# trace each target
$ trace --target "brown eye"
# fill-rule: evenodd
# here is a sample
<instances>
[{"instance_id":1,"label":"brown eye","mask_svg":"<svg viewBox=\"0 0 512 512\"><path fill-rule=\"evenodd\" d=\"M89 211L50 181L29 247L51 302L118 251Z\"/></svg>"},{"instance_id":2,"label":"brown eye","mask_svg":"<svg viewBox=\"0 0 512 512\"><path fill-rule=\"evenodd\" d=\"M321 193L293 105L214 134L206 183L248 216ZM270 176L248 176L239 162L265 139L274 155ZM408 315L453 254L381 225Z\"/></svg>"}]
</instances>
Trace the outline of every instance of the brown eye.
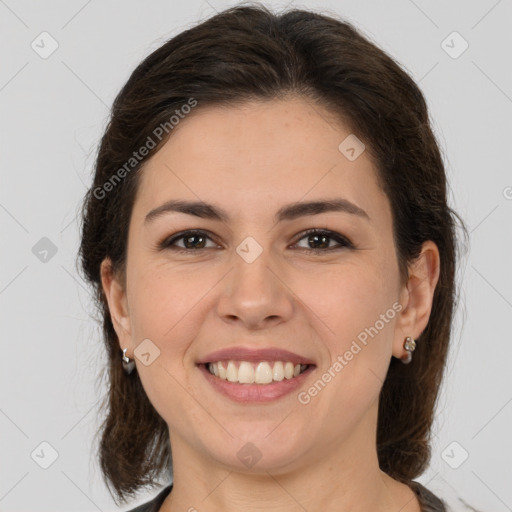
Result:
<instances>
[{"instance_id":1,"label":"brown eye","mask_svg":"<svg viewBox=\"0 0 512 512\"><path fill-rule=\"evenodd\" d=\"M299 241L307 238L308 247L304 247L305 250L320 252L326 252L343 248L354 248L353 244L345 237L335 232L326 230L312 229L303 233ZM333 247L329 245L334 241L339 245Z\"/></svg>"},{"instance_id":2,"label":"brown eye","mask_svg":"<svg viewBox=\"0 0 512 512\"><path fill-rule=\"evenodd\" d=\"M299 249L312 252L328 252L348 248L354 248L353 244L344 236L333 231L316 229L311 229L303 233L299 241L307 238L308 247L301 247L294 243ZM169 249L175 251L189 253L210 248L219 248L214 242L214 246L207 247L206 245L208 240L213 241L211 237L204 231L200 230L189 230L174 235L159 244L159 249ZM333 240L337 245L331 246ZM178 242L182 244L178 246Z\"/></svg>"},{"instance_id":3,"label":"brown eye","mask_svg":"<svg viewBox=\"0 0 512 512\"><path fill-rule=\"evenodd\" d=\"M207 240L211 240L211 239L206 232L197 230L191 230L179 233L163 241L160 245L160 249L169 249L184 252L189 252L209 248L205 246ZM175 245L183 239L183 246Z\"/></svg>"}]
</instances>

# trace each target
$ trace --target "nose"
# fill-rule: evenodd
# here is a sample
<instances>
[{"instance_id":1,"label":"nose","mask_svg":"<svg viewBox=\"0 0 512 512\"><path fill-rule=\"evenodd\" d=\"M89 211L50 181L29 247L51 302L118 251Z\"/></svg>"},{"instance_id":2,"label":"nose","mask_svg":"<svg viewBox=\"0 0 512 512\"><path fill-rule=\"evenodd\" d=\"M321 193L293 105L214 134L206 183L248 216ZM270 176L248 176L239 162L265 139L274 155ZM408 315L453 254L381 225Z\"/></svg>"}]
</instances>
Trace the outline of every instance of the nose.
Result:
<instances>
[{"instance_id":1,"label":"nose","mask_svg":"<svg viewBox=\"0 0 512 512\"><path fill-rule=\"evenodd\" d=\"M249 330L260 330L289 320L293 313L293 293L287 283L286 271L274 261L269 249L265 249L253 260L235 252L233 258L233 267L223 281L221 295L218 302L217 313L224 321L233 324L239 323Z\"/></svg>"}]
</instances>

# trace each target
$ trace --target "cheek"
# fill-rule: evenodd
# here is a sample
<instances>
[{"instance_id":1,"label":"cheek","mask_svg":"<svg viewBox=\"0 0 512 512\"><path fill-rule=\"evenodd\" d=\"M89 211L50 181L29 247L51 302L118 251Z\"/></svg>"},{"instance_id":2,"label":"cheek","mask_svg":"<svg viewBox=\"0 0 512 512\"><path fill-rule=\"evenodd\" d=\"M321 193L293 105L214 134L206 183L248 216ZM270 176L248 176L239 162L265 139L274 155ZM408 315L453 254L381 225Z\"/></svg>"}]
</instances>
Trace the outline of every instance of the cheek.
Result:
<instances>
[{"instance_id":1,"label":"cheek","mask_svg":"<svg viewBox=\"0 0 512 512\"><path fill-rule=\"evenodd\" d=\"M138 371L143 388L151 404L168 425L172 425L176 429L184 434L190 427L190 423L197 414L193 397L193 395L186 391L190 388L185 375L171 366L168 359L163 359L167 354L163 354L148 368L139 366Z\"/></svg>"},{"instance_id":2,"label":"cheek","mask_svg":"<svg viewBox=\"0 0 512 512\"><path fill-rule=\"evenodd\" d=\"M188 272L174 265L166 265L142 266L134 273L129 292L130 313L132 320L132 325L137 335L152 338L163 341L173 337L173 333L183 332L184 326L188 324L187 319L206 292L214 286L215 280L209 277L208 272ZM191 336L194 331L190 331Z\"/></svg>"},{"instance_id":3,"label":"cheek","mask_svg":"<svg viewBox=\"0 0 512 512\"><path fill-rule=\"evenodd\" d=\"M379 266L366 265L358 267L354 265L350 269L346 268L330 274L329 278L322 279L322 289L312 286L312 281L302 291L303 296L308 296L308 304L319 317L322 322L317 322L321 340L330 355L319 372L318 378L324 382L328 381L333 404L344 405L344 410L356 411L367 407L377 398L386 375L392 353L392 344L397 312L393 307L396 302L392 277L392 272L382 272ZM318 389L323 388L320 383Z\"/></svg>"},{"instance_id":4,"label":"cheek","mask_svg":"<svg viewBox=\"0 0 512 512\"><path fill-rule=\"evenodd\" d=\"M394 315L392 310L387 316L385 326L381 326L380 318L391 308L396 298L393 292L392 280L384 277L386 273L381 271L379 266L354 265L313 273L303 273L293 286L300 298L315 314L323 325L323 329L333 348L342 349L362 332L371 327L378 321L378 331L388 330Z\"/></svg>"}]
</instances>

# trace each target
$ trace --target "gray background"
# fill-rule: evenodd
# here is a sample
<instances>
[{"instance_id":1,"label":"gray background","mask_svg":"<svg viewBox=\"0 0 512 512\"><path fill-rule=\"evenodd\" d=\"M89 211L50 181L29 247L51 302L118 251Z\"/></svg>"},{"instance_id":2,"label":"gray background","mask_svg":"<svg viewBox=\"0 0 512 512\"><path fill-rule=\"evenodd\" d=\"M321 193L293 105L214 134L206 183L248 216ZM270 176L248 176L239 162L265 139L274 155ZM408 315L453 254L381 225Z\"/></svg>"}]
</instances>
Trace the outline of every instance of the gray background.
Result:
<instances>
[{"instance_id":1,"label":"gray background","mask_svg":"<svg viewBox=\"0 0 512 512\"><path fill-rule=\"evenodd\" d=\"M1 157L0 222L2 233L0 280L1 347L0 366L0 511L72 511L117 510L100 477L92 441L99 422L97 404L105 389L96 381L104 359L98 326L94 323L89 292L77 273L75 263L78 240L77 209L90 181L96 146L107 120L109 106L137 63L166 39L234 2L191 0L184 4L162 0L149 2L83 0L34 2L19 0L0 0L0 91ZM464 304L457 313L447 375L435 425L431 466L418 480L453 504L453 510L465 509L457 496L481 511L512 511L511 460L512 388L510 374L512 351L509 320L512 312L512 228L512 182L511 163L512 75L510 66L512 6L510 0L428 2L424 0L311 2L266 2L271 7L302 7L342 15L398 60L418 82L426 95L449 173L451 202L464 218L471 233L469 249L459 273ZM53 38L59 47L45 59L40 53L50 52ZM40 443L50 443L58 456L52 464L52 449ZM150 498L150 494L140 496L140 503ZM465 41L470 45L460 56Z\"/></svg>"}]
</instances>

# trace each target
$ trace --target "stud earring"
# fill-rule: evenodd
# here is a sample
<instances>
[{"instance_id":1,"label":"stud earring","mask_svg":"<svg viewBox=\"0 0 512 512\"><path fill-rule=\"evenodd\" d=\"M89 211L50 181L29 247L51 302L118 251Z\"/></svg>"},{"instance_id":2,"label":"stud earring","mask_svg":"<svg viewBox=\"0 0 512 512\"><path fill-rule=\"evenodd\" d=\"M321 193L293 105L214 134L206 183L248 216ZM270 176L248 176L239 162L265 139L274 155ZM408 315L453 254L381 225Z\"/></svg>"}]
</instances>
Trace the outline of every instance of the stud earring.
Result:
<instances>
[{"instance_id":1,"label":"stud earring","mask_svg":"<svg viewBox=\"0 0 512 512\"><path fill-rule=\"evenodd\" d=\"M412 353L415 349L416 348L416 344L415 340L411 337L406 337L406 338L403 345L404 348L407 352L405 356L401 358L402 363L405 364L409 364L412 360Z\"/></svg>"},{"instance_id":2,"label":"stud earring","mask_svg":"<svg viewBox=\"0 0 512 512\"><path fill-rule=\"evenodd\" d=\"M124 370L127 374L131 373L135 367L135 362L128 357L126 355L127 348L126 347L123 351L122 362Z\"/></svg>"}]
</instances>

